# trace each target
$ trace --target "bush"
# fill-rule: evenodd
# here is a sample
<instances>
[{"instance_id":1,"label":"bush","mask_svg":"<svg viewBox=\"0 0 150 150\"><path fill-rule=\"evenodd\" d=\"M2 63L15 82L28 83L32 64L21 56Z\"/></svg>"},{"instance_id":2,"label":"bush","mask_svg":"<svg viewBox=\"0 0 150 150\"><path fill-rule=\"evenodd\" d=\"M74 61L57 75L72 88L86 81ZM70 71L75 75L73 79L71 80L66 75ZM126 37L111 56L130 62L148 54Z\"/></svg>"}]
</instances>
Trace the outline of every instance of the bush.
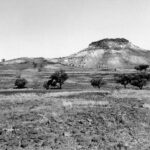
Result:
<instances>
[{"instance_id":1,"label":"bush","mask_svg":"<svg viewBox=\"0 0 150 150\"><path fill-rule=\"evenodd\" d=\"M133 73L135 74L127 74L117 75L116 79L115 77L116 82L121 84L124 85L125 89L128 84L138 87L140 89L142 89L144 85L145 86L148 82L149 80L150 82L150 74L146 73L135 73L137 74Z\"/></svg>"},{"instance_id":2,"label":"bush","mask_svg":"<svg viewBox=\"0 0 150 150\"><path fill-rule=\"evenodd\" d=\"M58 70L60 71L57 71L50 76L49 85L54 86L54 87L58 85L56 84L59 84L59 88L61 89L63 84L64 84L64 83L68 78L68 77L67 73L63 70Z\"/></svg>"},{"instance_id":3,"label":"bush","mask_svg":"<svg viewBox=\"0 0 150 150\"><path fill-rule=\"evenodd\" d=\"M16 88L20 89L25 88L26 83L27 85L27 80L23 78L18 78L17 80L16 78L15 84Z\"/></svg>"},{"instance_id":4,"label":"bush","mask_svg":"<svg viewBox=\"0 0 150 150\"><path fill-rule=\"evenodd\" d=\"M124 86L125 89L126 87L130 82L131 80L131 76L126 74L120 74L122 75L118 75L115 77L115 81L118 83L119 83Z\"/></svg>"},{"instance_id":5,"label":"bush","mask_svg":"<svg viewBox=\"0 0 150 150\"><path fill-rule=\"evenodd\" d=\"M147 80L145 79L139 79L141 78L132 80L131 79L131 83L130 84L139 88L140 89L142 89L144 85L145 86L147 84Z\"/></svg>"},{"instance_id":6,"label":"bush","mask_svg":"<svg viewBox=\"0 0 150 150\"><path fill-rule=\"evenodd\" d=\"M95 78L90 81L91 85L94 87L96 87L100 89L102 86L106 84L103 79L102 77L100 78Z\"/></svg>"},{"instance_id":7,"label":"bush","mask_svg":"<svg viewBox=\"0 0 150 150\"><path fill-rule=\"evenodd\" d=\"M142 87L148 84L147 83L150 79L150 74L146 73L141 73L139 74L135 74L131 76L131 80L130 84L139 88L140 89L144 88Z\"/></svg>"},{"instance_id":8,"label":"bush","mask_svg":"<svg viewBox=\"0 0 150 150\"><path fill-rule=\"evenodd\" d=\"M146 71L149 67L149 65L143 64L137 66L134 68L138 71L142 71L145 70Z\"/></svg>"},{"instance_id":9,"label":"bush","mask_svg":"<svg viewBox=\"0 0 150 150\"><path fill-rule=\"evenodd\" d=\"M50 87L50 86L56 88L58 84L58 83L54 78L53 80L51 79L49 80L44 82L43 87L48 90Z\"/></svg>"}]
</instances>

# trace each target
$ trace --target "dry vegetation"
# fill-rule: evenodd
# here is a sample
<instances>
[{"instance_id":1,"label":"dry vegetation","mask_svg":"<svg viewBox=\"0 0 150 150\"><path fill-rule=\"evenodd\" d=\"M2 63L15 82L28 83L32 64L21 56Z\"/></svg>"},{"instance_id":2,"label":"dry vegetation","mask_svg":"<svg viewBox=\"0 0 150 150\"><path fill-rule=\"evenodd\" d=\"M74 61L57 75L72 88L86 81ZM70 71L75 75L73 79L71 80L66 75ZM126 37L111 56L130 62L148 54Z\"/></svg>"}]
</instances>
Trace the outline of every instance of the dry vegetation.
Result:
<instances>
[{"instance_id":1,"label":"dry vegetation","mask_svg":"<svg viewBox=\"0 0 150 150\"><path fill-rule=\"evenodd\" d=\"M66 149L71 150L97 150L101 149L120 150L120 149L129 150L137 149L145 150L150 148L150 110L147 108L149 99L145 100L142 96L138 100L138 92L134 90L129 93L135 96L129 99L129 95L124 95L125 90L121 90L116 98L116 90L112 93L104 91L100 91L66 92L38 94L35 93L25 94L1 95L0 102L0 149L14 149L23 150L21 149L32 150L36 149L43 150L51 149L55 150L59 149L66 150ZM149 95L148 90L145 94Z\"/></svg>"},{"instance_id":2,"label":"dry vegetation","mask_svg":"<svg viewBox=\"0 0 150 150\"><path fill-rule=\"evenodd\" d=\"M45 68L40 72L30 69L26 69L22 71L22 75L29 81L30 81L28 85L29 89L18 90L12 89L16 74L14 70L6 69L0 73L1 86L0 103L0 149L5 150L146 150L150 149L150 96L149 86L145 86L143 90L129 86L125 90L120 84L118 88L114 88L117 86L114 82L108 82L111 81L113 73L103 72L98 73L79 70L72 71L72 68L68 69L67 71L69 78L63 86L62 90L52 90L47 91L42 89L43 81L48 78L53 71ZM107 82L107 84L100 90L93 89L90 83L91 77L98 77L100 73Z\"/></svg>"}]
</instances>

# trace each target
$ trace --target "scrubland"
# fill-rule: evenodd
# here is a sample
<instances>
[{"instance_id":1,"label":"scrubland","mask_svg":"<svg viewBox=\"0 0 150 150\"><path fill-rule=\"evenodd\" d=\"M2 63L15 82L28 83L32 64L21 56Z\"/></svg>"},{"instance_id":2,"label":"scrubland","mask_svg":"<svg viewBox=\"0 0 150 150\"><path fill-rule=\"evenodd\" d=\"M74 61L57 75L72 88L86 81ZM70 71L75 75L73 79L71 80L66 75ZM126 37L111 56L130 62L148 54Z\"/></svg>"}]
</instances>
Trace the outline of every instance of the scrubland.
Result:
<instances>
[{"instance_id":1,"label":"scrubland","mask_svg":"<svg viewBox=\"0 0 150 150\"><path fill-rule=\"evenodd\" d=\"M150 98L149 96L150 92L145 90L139 93L139 90L128 90L126 95L124 90L117 91L119 90L109 91L103 90L99 91L87 90L86 91L47 93L22 93L7 95L2 94L0 98L0 149L32 150L36 149L43 150L51 149L55 150L59 149L66 150L79 150L83 149L88 150L110 149L115 150L125 149L129 150L138 149L145 150L150 148L150 110L149 105Z\"/></svg>"},{"instance_id":2,"label":"scrubland","mask_svg":"<svg viewBox=\"0 0 150 150\"><path fill-rule=\"evenodd\" d=\"M1 88L0 93L0 149L5 150L146 150L150 149L150 96L149 85L142 90L128 86L127 89L123 89L123 87L112 82L111 81L113 73L88 71L84 72L80 70L68 71L69 78L63 86L63 90L51 89L46 91L42 87L43 81L48 78L49 75L52 71L43 70L42 72L36 72L32 69L23 70L22 75L29 81L28 85L28 89L19 90L13 89L13 82L15 79L15 74L14 70L6 69L0 72ZM107 85L99 89L95 89L91 87L89 82L91 77L100 75L104 75Z\"/></svg>"}]
</instances>

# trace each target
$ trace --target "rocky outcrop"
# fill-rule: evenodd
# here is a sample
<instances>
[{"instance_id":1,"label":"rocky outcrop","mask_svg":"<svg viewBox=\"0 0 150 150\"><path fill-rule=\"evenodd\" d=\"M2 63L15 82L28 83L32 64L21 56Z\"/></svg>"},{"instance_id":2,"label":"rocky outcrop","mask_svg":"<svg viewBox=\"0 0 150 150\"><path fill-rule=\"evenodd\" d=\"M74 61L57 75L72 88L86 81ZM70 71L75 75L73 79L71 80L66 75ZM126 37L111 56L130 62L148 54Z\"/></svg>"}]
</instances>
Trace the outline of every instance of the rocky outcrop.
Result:
<instances>
[{"instance_id":1,"label":"rocky outcrop","mask_svg":"<svg viewBox=\"0 0 150 150\"><path fill-rule=\"evenodd\" d=\"M56 59L55 58L55 63L56 61L63 64L73 66L87 68L133 68L135 65L140 64L150 64L150 51L142 49L137 46L136 46L130 42L126 39L122 38L117 38L115 39L105 39L90 43L88 47L89 48L87 48L67 57Z\"/></svg>"}]
</instances>

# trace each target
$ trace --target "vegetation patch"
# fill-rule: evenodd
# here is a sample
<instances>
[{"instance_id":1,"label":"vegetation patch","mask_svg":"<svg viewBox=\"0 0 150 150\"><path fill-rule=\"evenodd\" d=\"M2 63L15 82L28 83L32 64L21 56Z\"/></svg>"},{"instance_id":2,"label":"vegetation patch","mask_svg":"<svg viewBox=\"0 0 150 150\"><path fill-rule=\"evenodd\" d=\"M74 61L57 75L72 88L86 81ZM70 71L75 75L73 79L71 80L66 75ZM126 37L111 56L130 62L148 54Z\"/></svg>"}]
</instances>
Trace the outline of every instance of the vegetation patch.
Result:
<instances>
[{"instance_id":1,"label":"vegetation patch","mask_svg":"<svg viewBox=\"0 0 150 150\"><path fill-rule=\"evenodd\" d=\"M12 96L2 96L0 103L0 149L33 150L43 150L49 149L58 150L75 149L79 150L84 149L88 150L95 149L109 149L116 150L125 149L129 150L136 149L143 150L150 147L149 140L150 142L150 110L144 107L143 102L138 100L135 98L114 98L110 95L108 96L99 92L88 93L84 93L76 94L72 95L73 97L66 96L67 102L68 103L64 103L64 99L60 97L55 98L50 96L49 94L37 95L22 94L18 95L19 94L14 95L14 100L12 100ZM108 101L107 105L100 105L97 103L93 103L93 101L98 102L103 98ZM76 98L78 102L74 103L71 101ZM80 102L84 107L80 107L82 106L77 104ZM68 108L64 105L68 105L72 106ZM82 97L85 101L80 101ZM91 105L87 105L89 101Z\"/></svg>"}]
</instances>

